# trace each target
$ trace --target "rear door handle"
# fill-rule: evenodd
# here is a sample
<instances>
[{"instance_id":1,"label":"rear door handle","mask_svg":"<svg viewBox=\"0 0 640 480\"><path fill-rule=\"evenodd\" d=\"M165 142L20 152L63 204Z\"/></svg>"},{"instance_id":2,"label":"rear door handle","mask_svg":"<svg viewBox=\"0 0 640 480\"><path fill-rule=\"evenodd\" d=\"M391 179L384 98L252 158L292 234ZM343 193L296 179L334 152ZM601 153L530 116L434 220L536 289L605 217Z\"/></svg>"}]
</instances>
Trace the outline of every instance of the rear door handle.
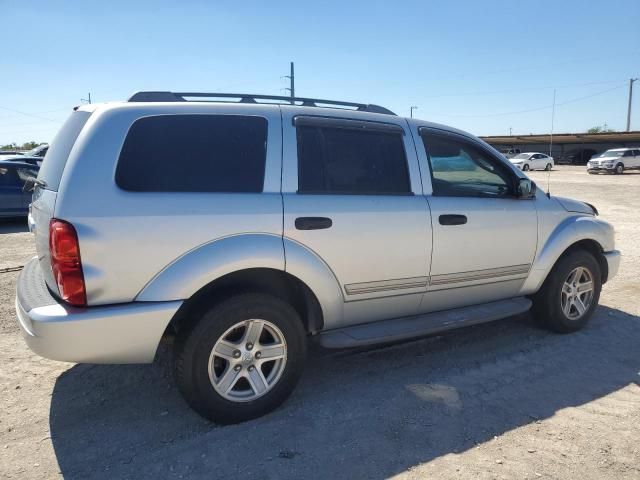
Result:
<instances>
[{"instance_id":1,"label":"rear door handle","mask_svg":"<svg viewBox=\"0 0 640 480\"><path fill-rule=\"evenodd\" d=\"M295 225L296 229L301 230L310 230L327 229L332 226L332 219L325 217L298 217L295 221Z\"/></svg>"},{"instance_id":2,"label":"rear door handle","mask_svg":"<svg viewBox=\"0 0 640 480\"><path fill-rule=\"evenodd\" d=\"M465 215L453 214L445 214L439 216L439 223L446 226L457 225L462 225L467 223L467 218Z\"/></svg>"}]
</instances>

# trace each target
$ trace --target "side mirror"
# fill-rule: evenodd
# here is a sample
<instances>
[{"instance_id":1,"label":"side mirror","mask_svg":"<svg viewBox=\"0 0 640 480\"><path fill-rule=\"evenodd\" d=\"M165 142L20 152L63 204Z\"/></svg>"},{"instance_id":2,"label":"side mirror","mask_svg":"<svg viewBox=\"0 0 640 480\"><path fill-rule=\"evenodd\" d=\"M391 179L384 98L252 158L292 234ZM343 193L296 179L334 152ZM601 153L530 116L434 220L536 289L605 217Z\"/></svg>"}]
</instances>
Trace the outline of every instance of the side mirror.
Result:
<instances>
[{"instance_id":1,"label":"side mirror","mask_svg":"<svg viewBox=\"0 0 640 480\"><path fill-rule=\"evenodd\" d=\"M525 199L530 199L535 197L537 188L535 182L534 182L527 178L519 178L517 189L517 194L518 198Z\"/></svg>"}]
</instances>

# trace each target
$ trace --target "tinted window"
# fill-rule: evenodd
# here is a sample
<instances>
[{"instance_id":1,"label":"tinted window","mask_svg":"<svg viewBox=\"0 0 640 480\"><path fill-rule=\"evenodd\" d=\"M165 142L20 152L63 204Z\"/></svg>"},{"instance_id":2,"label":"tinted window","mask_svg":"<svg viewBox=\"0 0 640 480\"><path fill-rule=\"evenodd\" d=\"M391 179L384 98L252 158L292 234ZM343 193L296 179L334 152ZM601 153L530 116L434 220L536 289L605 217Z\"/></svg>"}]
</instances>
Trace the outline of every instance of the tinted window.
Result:
<instances>
[{"instance_id":1,"label":"tinted window","mask_svg":"<svg viewBox=\"0 0 640 480\"><path fill-rule=\"evenodd\" d=\"M6 167L0 166L0 187L15 187L20 186L18 179L15 172L15 169L11 167Z\"/></svg>"},{"instance_id":2,"label":"tinted window","mask_svg":"<svg viewBox=\"0 0 640 480\"><path fill-rule=\"evenodd\" d=\"M46 158L43 162L39 174L38 179L42 180L47 184L46 189L57 191L59 187L60 182L68 157L77 138L89 117L90 112L77 111L72 114L62 127L52 142L47 152Z\"/></svg>"},{"instance_id":3,"label":"tinted window","mask_svg":"<svg viewBox=\"0 0 640 480\"><path fill-rule=\"evenodd\" d=\"M511 181L512 175L504 164L484 150L461 137L446 134L426 133L421 135L428 155L431 167L433 194L441 196L466 196L499 197L508 195L512 193Z\"/></svg>"},{"instance_id":4,"label":"tinted window","mask_svg":"<svg viewBox=\"0 0 640 480\"><path fill-rule=\"evenodd\" d=\"M258 117L227 115L162 115L138 119L131 127L123 145L116 171L116 182L121 188L132 191L197 192L261 192L263 188L266 156L267 122L265 118Z\"/></svg>"},{"instance_id":5,"label":"tinted window","mask_svg":"<svg viewBox=\"0 0 640 480\"><path fill-rule=\"evenodd\" d=\"M402 135L394 132L362 131L353 129L310 126L297 126L299 174L298 187L300 193L371 194L407 194L411 192Z\"/></svg>"}]
</instances>

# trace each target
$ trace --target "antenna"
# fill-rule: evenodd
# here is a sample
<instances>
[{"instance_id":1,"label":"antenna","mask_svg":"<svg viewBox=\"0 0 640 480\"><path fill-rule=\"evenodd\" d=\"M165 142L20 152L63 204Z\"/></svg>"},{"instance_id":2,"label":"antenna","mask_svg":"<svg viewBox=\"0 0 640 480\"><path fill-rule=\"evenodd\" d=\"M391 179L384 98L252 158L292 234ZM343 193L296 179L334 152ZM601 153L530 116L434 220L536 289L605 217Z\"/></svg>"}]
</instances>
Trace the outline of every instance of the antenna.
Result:
<instances>
[{"instance_id":1,"label":"antenna","mask_svg":"<svg viewBox=\"0 0 640 480\"><path fill-rule=\"evenodd\" d=\"M554 89L553 94L552 114L551 119L550 143L549 148L549 157L552 157L553 140L554 122L555 113L556 95L556 89ZM551 169L548 170L547 185L547 197L550 198L550 181Z\"/></svg>"}]
</instances>

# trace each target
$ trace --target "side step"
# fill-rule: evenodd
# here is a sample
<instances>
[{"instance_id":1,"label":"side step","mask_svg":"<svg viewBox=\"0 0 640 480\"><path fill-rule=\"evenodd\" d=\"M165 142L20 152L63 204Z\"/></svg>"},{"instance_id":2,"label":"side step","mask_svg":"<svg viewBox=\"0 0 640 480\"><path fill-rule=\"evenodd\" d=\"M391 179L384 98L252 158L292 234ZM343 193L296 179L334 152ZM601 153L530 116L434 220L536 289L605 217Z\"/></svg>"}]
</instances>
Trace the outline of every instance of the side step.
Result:
<instances>
[{"instance_id":1,"label":"side step","mask_svg":"<svg viewBox=\"0 0 640 480\"><path fill-rule=\"evenodd\" d=\"M521 297L511 299L408 317L399 318L352 326L322 332L319 336L319 343L326 348L344 348L364 346L397 341L428 335L456 328L488 322L527 312L531 307L532 303L529 299Z\"/></svg>"}]
</instances>

